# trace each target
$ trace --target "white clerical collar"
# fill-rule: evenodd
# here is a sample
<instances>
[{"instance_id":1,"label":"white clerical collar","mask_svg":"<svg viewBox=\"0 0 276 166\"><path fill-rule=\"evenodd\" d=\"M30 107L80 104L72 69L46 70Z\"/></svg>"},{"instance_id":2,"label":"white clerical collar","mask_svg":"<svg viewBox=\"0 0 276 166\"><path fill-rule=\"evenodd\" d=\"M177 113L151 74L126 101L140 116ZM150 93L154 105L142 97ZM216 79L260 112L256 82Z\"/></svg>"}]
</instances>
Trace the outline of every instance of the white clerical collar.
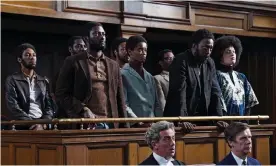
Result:
<instances>
[{"instance_id":1,"label":"white clerical collar","mask_svg":"<svg viewBox=\"0 0 276 166\"><path fill-rule=\"evenodd\" d=\"M171 161L175 161L174 160L173 158L168 159L168 160L163 157L159 155L154 152L153 151L153 156L155 159L159 164L160 165L169 165L167 166L172 165L173 165Z\"/></svg>"},{"instance_id":2,"label":"white clerical collar","mask_svg":"<svg viewBox=\"0 0 276 166\"><path fill-rule=\"evenodd\" d=\"M235 160L238 165L238 166L242 166L242 163L244 160L235 155L231 150L232 156L233 156ZM247 158L248 157L245 158L246 164L247 165L248 165Z\"/></svg>"}]
</instances>

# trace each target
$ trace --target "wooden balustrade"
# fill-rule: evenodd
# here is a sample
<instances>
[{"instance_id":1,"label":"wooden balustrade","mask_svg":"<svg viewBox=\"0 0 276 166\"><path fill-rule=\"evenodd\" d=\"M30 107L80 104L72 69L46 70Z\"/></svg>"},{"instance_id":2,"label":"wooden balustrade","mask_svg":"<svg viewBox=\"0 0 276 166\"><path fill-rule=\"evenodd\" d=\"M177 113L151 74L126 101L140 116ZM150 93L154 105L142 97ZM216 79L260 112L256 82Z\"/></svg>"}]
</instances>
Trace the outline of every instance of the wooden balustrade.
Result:
<instances>
[{"instance_id":1,"label":"wooden balustrade","mask_svg":"<svg viewBox=\"0 0 276 166\"><path fill-rule=\"evenodd\" d=\"M197 121L202 121L217 120L222 121L243 120L258 120L256 121L269 119L269 115L259 115L255 116L201 116L193 117L195 116L187 117L165 117L145 118L101 118L97 119L85 118L65 119L51 119L31 120L20 120L2 121L1 124L62 124L83 123L97 123L106 122L111 123L118 122L116 123L131 122L151 122L164 121L162 120L169 121L175 121L179 122L186 121L192 121L190 122Z\"/></svg>"},{"instance_id":2,"label":"wooden balustrade","mask_svg":"<svg viewBox=\"0 0 276 166\"><path fill-rule=\"evenodd\" d=\"M1 164L39 165L65 165L69 164L76 165L136 165L142 161L153 152L147 145L144 137L146 130L145 128L130 128L126 129L122 129L92 130L51 130L39 131L19 130L15 131L11 130L7 130L1 131ZM224 158L229 152L229 148L224 139L224 134L217 131L215 126L197 126L193 132L186 134L180 128L176 126L176 153L175 158L179 160L183 161L187 164L211 164L216 163ZM251 156L258 159L262 165L270 165L270 139L276 126L276 124L261 125L250 125L253 138L253 146Z\"/></svg>"}]
</instances>

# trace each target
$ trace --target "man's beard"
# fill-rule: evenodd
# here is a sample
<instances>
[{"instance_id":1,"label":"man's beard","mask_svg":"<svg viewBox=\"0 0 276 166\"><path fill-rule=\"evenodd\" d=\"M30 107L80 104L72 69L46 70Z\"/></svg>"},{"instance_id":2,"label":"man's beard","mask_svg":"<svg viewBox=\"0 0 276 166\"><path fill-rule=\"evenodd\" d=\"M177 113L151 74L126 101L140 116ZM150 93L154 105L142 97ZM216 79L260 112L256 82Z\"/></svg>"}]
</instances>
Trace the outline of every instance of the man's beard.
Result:
<instances>
[{"instance_id":1,"label":"man's beard","mask_svg":"<svg viewBox=\"0 0 276 166\"><path fill-rule=\"evenodd\" d=\"M196 49L195 56L194 54L196 61L202 62L204 61L209 57L207 56L201 56L199 55L199 51L200 50Z\"/></svg>"},{"instance_id":2,"label":"man's beard","mask_svg":"<svg viewBox=\"0 0 276 166\"><path fill-rule=\"evenodd\" d=\"M104 45L92 43L92 45L90 42L89 48L90 50L94 50L98 51L102 50L101 51L105 50L106 46L104 43Z\"/></svg>"},{"instance_id":3,"label":"man's beard","mask_svg":"<svg viewBox=\"0 0 276 166\"><path fill-rule=\"evenodd\" d=\"M35 69L36 68L36 64L28 64L23 60L22 59L22 64L25 68L30 69Z\"/></svg>"},{"instance_id":4,"label":"man's beard","mask_svg":"<svg viewBox=\"0 0 276 166\"><path fill-rule=\"evenodd\" d=\"M118 57L120 61L125 62L123 63L128 63L129 62L129 58L128 55L123 56L125 57L119 57L121 56Z\"/></svg>"},{"instance_id":5,"label":"man's beard","mask_svg":"<svg viewBox=\"0 0 276 166\"><path fill-rule=\"evenodd\" d=\"M170 64L166 63L163 63L162 68L163 70L168 71L169 69Z\"/></svg>"}]
</instances>

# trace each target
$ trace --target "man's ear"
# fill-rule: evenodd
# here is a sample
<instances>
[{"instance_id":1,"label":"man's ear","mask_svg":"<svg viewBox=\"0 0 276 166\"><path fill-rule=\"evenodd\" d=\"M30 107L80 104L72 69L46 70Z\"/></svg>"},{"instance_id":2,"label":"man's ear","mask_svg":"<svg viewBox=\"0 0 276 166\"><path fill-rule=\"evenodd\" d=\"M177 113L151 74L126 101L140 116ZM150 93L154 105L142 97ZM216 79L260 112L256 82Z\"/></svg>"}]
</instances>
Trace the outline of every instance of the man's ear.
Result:
<instances>
[{"instance_id":1,"label":"man's ear","mask_svg":"<svg viewBox=\"0 0 276 166\"><path fill-rule=\"evenodd\" d=\"M22 61L22 59L21 58L17 58L17 60L20 64Z\"/></svg>"},{"instance_id":2,"label":"man's ear","mask_svg":"<svg viewBox=\"0 0 276 166\"><path fill-rule=\"evenodd\" d=\"M68 50L71 54L72 50L72 47L68 47Z\"/></svg>"},{"instance_id":3,"label":"man's ear","mask_svg":"<svg viewBox=\"0 0 276 166\"><path fill-rule=\"evenodd\" d=\"M164 62L160 61L157 63L162 67L163 67L163 63Z\"/></svg>"},{"instance_id":4,"label":"man's ear","mask_svg":"<svg viewBox=\"0 0 276 166\"><path fill-rule=\"evenodd\" d=\"M232 144L235 142L228 140L227 141L228 143L231 148L235 145Z\"/></svg>"},{"instance_id":5,"label":"man's ear","mask_svg":"<svg viewBox=\"0 0 276 166\"><path fill-rule=\"evenodd\" d=\"M197 44L193 43L195 44L192 44L192 48L194 49L197 48Z\"/></svg>"},{"instance_id":6,"label":"man's ear","mask_svg":"<svg viewBox=\"0 0 276 166\"><path fill-rule=\"evenodd\" d=\"M151 144L151 145L153 148L153 150L156 145L156 141L152 141Z\"/></svg>"},{"instance_id":7,"label":"man's ear","mask_svg":"<svg viewBox=\"0 0 276 166\"><path fill-rule=\"evenodd\" d=\"M117 50L114 50L113 52L116 57L118 54Z\"/></svg>"}]
</instances>

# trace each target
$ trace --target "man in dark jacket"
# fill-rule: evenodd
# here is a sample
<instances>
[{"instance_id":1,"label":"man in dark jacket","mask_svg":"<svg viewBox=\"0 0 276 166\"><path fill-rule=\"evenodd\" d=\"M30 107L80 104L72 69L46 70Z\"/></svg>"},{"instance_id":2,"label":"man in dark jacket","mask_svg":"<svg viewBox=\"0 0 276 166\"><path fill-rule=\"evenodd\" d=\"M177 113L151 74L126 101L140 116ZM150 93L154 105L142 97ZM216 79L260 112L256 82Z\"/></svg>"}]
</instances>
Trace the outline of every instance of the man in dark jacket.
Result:
<instances>
[{"instance_id":1,"label":"man in dark jacket","mask_svg":"<svg viewBox=\"0 0 276 166\"><path fill-rule=\"evenodd\" d=\"M169 70L170 74L169 90L165 107L164 114L165 117L190 116L222 116L221 92L217 79L215 66L213 61L210 57L212 50L214 42L214 37L212 33L205 29L200 29L194 33L193 37L192 48L176 56L176 57L171 65ZM194 125L187 122L183 123L184 127L192 129ZM217 123L221 126L226 126L226 124L222 122ZM201 122L196 124L208 125L208 123Z\"/></svg>"},{"instance_id":2,"label":"man in dark jacket","mask_svg":"<svg viewBox=\"0 0 276 166\"><path fill-rule=\"evenodd\" d=\"M88 51L77 55L67 57L60 71L56 89L56 98L57 102L65 112L69 118L111 118L126 117L125 105L123 91L122 80L119 65L114 61L105 56L103 52L106 46L106 35L102 25L98 23L89 23L88 26L89 42ZM96 128L104 128L106 129L116 127L114 128L120 127L118 123L111 124L101 123L93 125Z\"/></svg>"},{"instance_id":3,"label":"man in dark jacket","mask_svg":"<svg viewBox=\"0 0 276 166\"><path fill-rule=\"evenodd\" d=\"M80 36L72 36L68 41L68 50L69 56L74 56L87 51L87 46L84 41L84 37ZM52 83L52 87L51 85L52 92L51 95L55 102L55 98L56 86L57 81L60 71L58 71L55 75L51 82ZM55 111L55 116L58 118L67 118L65 111L64 111L60 108L58 108L57 104L55 104L56 108Z\"/></svg>"},{"instance_id":4,"label":"man in dark jacket","mask_svg":"<svg viewBox=\"0 0 276 166\"><path fill-rule=\"evenodd\" d=\"M159 121L161 122L153 123L146 133L146 141L149 146L152 150L153 152L150 156L141 163L138 165L165 165L169 166L178 165L186 165L182 162L174 159L175 151L176 150L175 145L175 133L174 124L166 121Z\"/></svg>"},{"instance_id":5,"label":"man in dark jacket","mask_svg":"<svg viewBox=\"0 0 276 166\"><path fill-rule=\"evenodd\" d=\"M248 156L252 149L252 135L249 127L248 124L239 122L233 122L225 129L224 133L226 141L230 147L231 151L224 159L217 164L218 165L261 165L259 161L253 158Z\"/></svg>"},{"instance_id":6,"label":"man in dark jacket","mask_svg":"<svg viewBox=\"0 0 276 166\"><path fill-rule=\"evenodd\" d=\"M37 59L36 58L36 51L34 46L27 43L25 43L18 46L15 52L18 61L21 67L21 72L15 73L10 76L6 79L5 90L7 106L9 110L9 120L28 120L47 119L51 119L53 115L53 108L51 100L49 96L49 92L47 79L44 77L38 75L34 70L36 66ZM19 128L22 129L42 130L46 127L40 124L36 124L31 126L26 126Z\"/></svg>"}]
</instances>

